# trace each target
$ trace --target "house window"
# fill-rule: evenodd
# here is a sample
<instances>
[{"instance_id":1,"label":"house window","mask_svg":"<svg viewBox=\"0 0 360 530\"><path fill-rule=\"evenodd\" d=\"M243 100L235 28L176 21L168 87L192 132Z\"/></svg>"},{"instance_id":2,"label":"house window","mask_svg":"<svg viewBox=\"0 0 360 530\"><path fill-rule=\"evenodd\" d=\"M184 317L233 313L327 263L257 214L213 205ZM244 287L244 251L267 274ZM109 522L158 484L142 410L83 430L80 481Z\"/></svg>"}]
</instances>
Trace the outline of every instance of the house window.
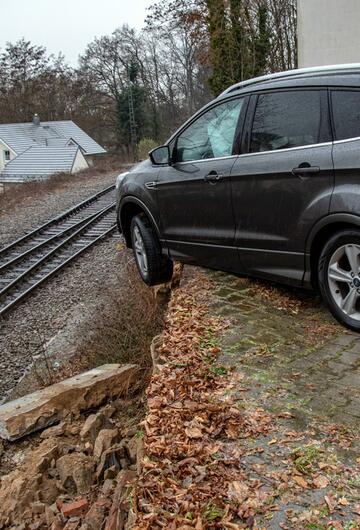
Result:
<instances>
[{"instance_id":1,"label":"house window","mask_svg":"<svg viewBox=\"0 0 360 530\"><path fill-rule=\"evenodd\" d=\"M10 152L9 150L5 150L4 152L4 156L5 162L11 161L10 160Z\"/></svg>"}]
</instances>

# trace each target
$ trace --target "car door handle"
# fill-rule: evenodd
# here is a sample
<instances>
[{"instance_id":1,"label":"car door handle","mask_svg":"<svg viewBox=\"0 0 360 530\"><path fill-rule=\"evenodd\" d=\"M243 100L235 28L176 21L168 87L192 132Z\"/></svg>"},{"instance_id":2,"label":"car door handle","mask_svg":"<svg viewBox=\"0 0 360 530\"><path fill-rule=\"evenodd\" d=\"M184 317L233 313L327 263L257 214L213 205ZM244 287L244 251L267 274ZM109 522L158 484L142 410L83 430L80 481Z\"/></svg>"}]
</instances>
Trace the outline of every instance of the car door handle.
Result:
<instances>
[{"instance_id":1,"label":"car door handle","mask_svg":"<svg viewBox=\"0 0 360 530\"><path fill-rule=\"evenodd\" d=\"M210 174L205 175L204 180L209 183L212 184L216 184L222 177L223 176L215 171L212 171L208 173Z\"/></svg>"},{"instance_id":2,"label":"car door handle","mask_svg":"<svg viewBox=\"0 0 360 530\"><path fill-rule=\"evenodd\" d=\"M145 183L145 187L148 189L155 189L157 184L155 181L150 181L152 182L147 182Z\"/></svg>"},{"instance_id":3,"label":"car door handle","mask_svg":"<svg viewBox=\"0 0 360 530\"><path fill-rule=\"evenodd\" d=\"M292 171L293 175L298 176L307 176L312 174L316 174L320 172L320 167L316 166L310 166L310 164L304 164L292 169Z\"/></svg>"}]
</instances>

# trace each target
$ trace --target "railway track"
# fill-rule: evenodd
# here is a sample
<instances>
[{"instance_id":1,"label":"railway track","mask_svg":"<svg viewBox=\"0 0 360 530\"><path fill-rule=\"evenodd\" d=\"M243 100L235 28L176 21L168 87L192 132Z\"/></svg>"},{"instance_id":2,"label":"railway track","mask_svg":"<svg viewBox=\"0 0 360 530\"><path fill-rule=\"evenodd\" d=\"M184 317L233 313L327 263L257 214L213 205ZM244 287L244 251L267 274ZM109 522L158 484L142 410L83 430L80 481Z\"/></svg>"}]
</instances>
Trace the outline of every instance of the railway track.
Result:
<instances>
[{"instance_id":1,"label":"railway track","mask_svg":"<svg viewBox=\"0 0 360 530\"><path fill-rule=\"evenodd\" d=\"M115 206L115 186L111 186L92 196L13 242L0 249L0 316L7 312L70 262L74 260L82 253L102 239L112 233L116 229Z\"/></svg>"}]
</instances>

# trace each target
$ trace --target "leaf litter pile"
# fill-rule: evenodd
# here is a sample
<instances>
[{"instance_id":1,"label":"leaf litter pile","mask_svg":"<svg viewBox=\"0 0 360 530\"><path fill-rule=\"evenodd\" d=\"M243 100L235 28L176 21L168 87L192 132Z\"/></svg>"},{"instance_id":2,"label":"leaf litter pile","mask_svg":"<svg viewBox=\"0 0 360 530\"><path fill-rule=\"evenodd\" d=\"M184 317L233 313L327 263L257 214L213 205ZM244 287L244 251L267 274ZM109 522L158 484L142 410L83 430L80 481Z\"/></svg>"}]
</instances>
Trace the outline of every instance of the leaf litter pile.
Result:
<instances>
[{"instance_id":1,"label":"leaf litter pile","mask_svg":"<svg viewBox=\"0 0 360 530\"><path fill-rule=\"evenodd\" d=\"M142 471L132 491L132 507L135 530L156 529L204 530L209 529L263 529L267 528L348 530L360 528L360 504L358 495L360 486L360 459L352 467L338 461L330 443L329 451L325 443L331 434L332 440L338 429L334 426L325 433L324 446L315 439L315 430L298 432L289 429L287 423L292 416L288 412L272 415L248 398L245 380L240 373L219 364L219 339L230 323L211 314L212 285L210 280L198 271L196 276L173 294L160 346L157 351L157 364L148 389L148 412L143 424L144 455L141 463ZM353 443L350 432L346 438L348 447Z\"/></svg>"}]
</instances>

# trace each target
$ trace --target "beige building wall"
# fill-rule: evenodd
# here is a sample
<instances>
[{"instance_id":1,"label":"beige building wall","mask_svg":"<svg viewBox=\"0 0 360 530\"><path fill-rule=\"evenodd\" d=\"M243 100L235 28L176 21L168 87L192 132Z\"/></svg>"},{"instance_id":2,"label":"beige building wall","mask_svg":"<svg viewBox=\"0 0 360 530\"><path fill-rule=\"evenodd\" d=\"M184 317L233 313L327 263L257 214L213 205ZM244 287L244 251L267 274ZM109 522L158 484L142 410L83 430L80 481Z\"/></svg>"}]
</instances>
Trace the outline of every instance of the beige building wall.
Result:
<instances>
[{"instance_id":1,"label":"beige building wall","mask_svg":"<svg viewBox=\"0 0 360 530\"><path fill-rule=\"evenodd\" d=\"M5 153L6 151L10 151L10 159L11 161L14 157L15 159L15 154L9 148L6 144L1 141L1 138L0 141L0 170L1 172L6 163L5 157Z\"/></svg>"},{"instance_id":2,"label":"beige building wall","mask_svg":"<svg viewBox=\"0 0 360 530\"><path fill-rule=\"evenodd\" d=\"M72 173L76 173L89 167L87 162L85 158L80 149L78 149L73 166L71 172Z\"/></svg>"},{"instance_id":3,"label":"beige building wall","mask_svg":"<svg viewBox=\"0 0 360 530\"><path fill-rule=\"evenodd\" d=\"M298 32L299 68L307 67L346 63L360 63L360 0L298 0Z\"/></svg>"}]
</instances>

